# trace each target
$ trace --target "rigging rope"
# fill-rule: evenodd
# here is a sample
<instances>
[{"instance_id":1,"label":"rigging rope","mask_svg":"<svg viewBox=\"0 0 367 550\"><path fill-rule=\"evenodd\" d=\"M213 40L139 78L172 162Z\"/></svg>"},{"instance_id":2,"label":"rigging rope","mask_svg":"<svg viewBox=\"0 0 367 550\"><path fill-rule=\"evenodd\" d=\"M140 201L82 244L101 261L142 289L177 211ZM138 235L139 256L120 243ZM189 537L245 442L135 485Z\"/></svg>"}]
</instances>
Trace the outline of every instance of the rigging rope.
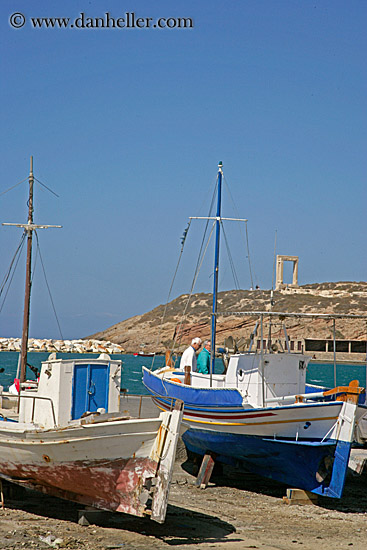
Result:
<instances>
[{"instance_id":1,"label":"rigging rope","mask_svg":"<svg viewBox=\"0 0 367 550\"><path fill-rule=\"evenodd\" d=\"M48 291L52 306L55 316L58 327L61 337L63 341L64 339L58 317L56 311L50 288L48 282L42 257L40 248L39 243L37 231L34 231L34 232L36 236L37 244L37 248L41 263L45 280Z\"/></svg>"},{"instance_id":2,"label":"rigging rope","mask_svg":"<svg viewBox=\"0 0 367 550\"><path fill-rule=\"evenodd\" d=\"M189 303L199 271L203 259L213 231L213 228L210 234L207 246L206 246L204 254L200 263L200 257L201 257L207 231L209 220L207 220L197 262L194 277L189 296L183 315L179 324L179 330L175 329L172 347L170 351L173 355L176 346L176 342L181 340L181 329ZM181 260L187 236L192 220L190 219L181 239L181 250L167 298L165 306L161 320L159 332L157 340L157 347L159 346L162 328L166 314L168 305L176 276ZM217 179L209 210L209 216L211 215L213 208L216 191L218 183L218 177ZM154 354L150 370L153 369L155 358Z\"/></svg>"},{"instance_id":3,"label":"rigging rope","mask_svg":"<svg viewBox=\"0 0 367 550\"><path fill-rule=\"evenodd\" d=\"M42 182L36 178L34 176L34 180L44 187L45 188L50 192L55 195L55 196L59 198L59 195L56 193L46 185Z\"/></svg>"},{"instance_id":4,"label":"rigging rope","mask_svg":"<svg viewBox=\"0 0 367 550\"><path fill-rule=\"evenodd\" d=\"M27 178L24 179L8 189L0 193L0 197L1 196L5 194L15 188L19 185L23 183L29 179Z\"/></svg>"},{"instance_id":5,"label":"rigging rope","mask_svg":"<svg viewBox=\"0 0 367 550\"><path fill-rule=\"evenodd\" d=\"M254 285L252 271L250 255L249 243L248 234L248 229L247 222L246 220L245 225L246 238L247 250L249 264L249 268L251 283L251 288L254 288Z\"/></svg>"},{"instance_id":6,"label":"rigging rope","mask_svg":"<svg viewBox=\"0 0 367 550\"><path fill-rule=\"evenodd\" d=\"M178 330L175 331L175 335L172 349L170 353L173 353L176 345L176 343L180 343L182 336L181 329L185 319L187 310L191 299L196 282L198 276L210 241L212 236L215 225L214 223L209 236L203 253L203 250L210 220L207 218L206 222L203 236L199 251L198 257L195 269L193 280L191 286L190 291L184 311L180 321ZM216 183L210 204L208 218L212 216L218 184L218 176L216 177Z\"/></svg>"},{"instance_id":7,"label":"rigging rope","mask_svg":"<svg viewBox=\"0 0 367 550\"><path fill-rule=\"evenodd\" d=\"M201 257L208 229L209 223L209 218L206 222L203 236L198 256L196 267L195 266L194 279L192 285L192 291L197 278L199 267L199 263L203 264L202 263L202 258ZM212 216L213 211L215 198L217 190L218 184L218 177L217 179L210 206L209 211L208 218ZM212 233L214 229L212 228L210 236ZM206 248L205 250L207 249L207 245L206 244ZM205 251L204 253L205 256Z\"/></svg>"},{"instance_id":8,"label":"rigging rope","mask_svg":"<svg viewBox=\"0 0 367 550\"><path fill-rule=\"evenodd\" d=\"M234 279L234 283L237 291L240 289L239 281L236 273L235 266L230 250L226 234L224 229L224 225L225 224L221 223L222 231L224 238L226 246L227 252L232 273Z\"/></svg>"},{"instance_id":9,"label":"rigging rope","mask_svg":"<svg viewBox=\"0 0 367 550\"><path fill-rule=\"evenodd\" d=\"M249 242L248 233L247 220L245 223L245 235L246 237L245 246L247 250L247 256L249 265L249 269L251 284L251 288L254 288L254 284L253 279L251 262L250 253ZM231 194L229 186L225 177L223 175L224 182L235 211L238 219L240 217L238 211L238 210ZM240 233L242 238L243 238L243 234L241 230Z\"/></svg>"},{"instance_id":10,"label":"rigging rope","mask_svg":"<svg viewBox=\"0 0 367 550\"><path fill-rule=\"evenodd\" d=\"M181 248L178 261L176 267L174 274L168 294L166 302L162 316L159 330L157 338L156 350L160 342L162 327L166 313L171 294L181 260L187 236L192 220L189 220L188 224L183 233L181 240ZM155 354L154 354L150 370L152 370L154 365L155 358Z\"/></svg>"},{"instance_id":11,"label":"rigging rope","mask_svg":"<svg viewBox=\"0 0 367 550\"><path fill-rule=\"evenodd\" d=\"M24 231L19 244L14 255L7 272L4 277L0 290L0 298L10 277L10 280L2 303L0 307L0 314L3 308L14 276L24 244L25 243L26 231ZM15 261L15 266L14 264ZM14 265L14 270L13 268Z\"/></svg>"},{"instance_id":12,"label":"rigging rope","mask_svg":"<svg viewBox=\"0 0 367 550\"><path fill-rule=\"evenodd\" d=\"M191 300L196 282L205 256L215 227L215 222L213 225L206 243L205 242L208 230L209 218L206 222L204 233L199 252L193 279L187 301L178 328L176 326L171 353L173 354L177 343L181 342L182 334L181 329L186 317L187 310ZM187 234L191 223L191 219L184 233L181 243L182 244L180 254L169 291L167 299L162 316L157 342L157 348L160 341L162 327L166 314L173 286L181 259ZM229 260L235 285L237 290L240 288L239 281L237 276L233 259L230 251L226 234L224 230L223 223L221 223ZM253 289L253 279L250 255L247 222L246 223L246 243L247 255L249 266L251 285ZM208 218L211 217L218 185L218 176L216 182L209 210ZM236 213L238 211L234 202L227 183L225 179L226 185ZM155 356L153 356L152 364L150 368L153 368ZM243 238L242 232L240 232L242 237Z\"/></svg>"},{"instance_id":13,"label":"rigging rope","mask_svg":"<svg viewBox=\"0 0 367 550\"><path fill-rule=\"evenodd\" d=\"M211 231L209 235L208 240L201 258L200 264L196 268L190 291L179 326L178 330L177 330L172 349L172 353L174 352L176 341L181 342L181 329L184 321L186 317L186 313L191 300L195 285L204 259L215 227L215 223L214 221ZM177 332L179 337L177 339Z\"/></svg>"}]
</instances>

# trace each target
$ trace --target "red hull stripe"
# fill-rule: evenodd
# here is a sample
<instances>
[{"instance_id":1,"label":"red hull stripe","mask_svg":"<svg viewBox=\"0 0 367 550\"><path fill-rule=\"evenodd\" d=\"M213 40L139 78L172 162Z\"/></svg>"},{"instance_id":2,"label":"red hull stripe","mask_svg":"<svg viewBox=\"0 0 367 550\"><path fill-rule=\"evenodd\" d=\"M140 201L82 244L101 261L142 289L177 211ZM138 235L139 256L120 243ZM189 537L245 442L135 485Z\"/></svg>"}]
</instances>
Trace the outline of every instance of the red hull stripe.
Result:
<instances>
[{"instance_id":1,"label":"red hull stripe","mask_svg":"<svg viewBox=\"0 0 367 550\"><path fill-rule=\"evenodd\" d=\"M223 420L227 419L232 420L245 420L251 418L256 418L276 416L276 413L268 412L258 413L254 413L230 414L226 413L218 414L207 414L199 412L190 412L186 409L184 409L184 414L187 418L187 416L195 417L209 419L216 419ZM165 404L158 400L155 400L168 411L170 409Z\"/></svg>"}]
</instances>

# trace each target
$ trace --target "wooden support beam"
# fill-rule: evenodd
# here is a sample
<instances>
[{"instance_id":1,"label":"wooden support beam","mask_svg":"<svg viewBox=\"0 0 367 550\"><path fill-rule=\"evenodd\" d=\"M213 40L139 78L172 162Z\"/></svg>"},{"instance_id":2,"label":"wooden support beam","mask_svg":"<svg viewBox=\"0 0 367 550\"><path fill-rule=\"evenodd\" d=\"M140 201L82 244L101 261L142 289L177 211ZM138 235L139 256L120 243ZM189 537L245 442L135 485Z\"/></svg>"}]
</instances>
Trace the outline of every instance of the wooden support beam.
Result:
<instances>
[{"instance_id":1,"label":"wooden support beam","mask_svg":"<svg viewBox=\"0 0 367 550\"><path fill-rule=\"evenodd\" d=\"M354 474L361 475L365 472L367 475L367 449L352 449L350 455L348 467Z\"/></svg>"},{"instance_id":2,"label":"wooden support beam","mask_svg":"<svg viewBox=\"0 0 367 550\"><path fill-rule=\"evenodd\" d=\"M184 384L187 385L191 385L191 367L189 366L185 366L184 369L185 373L184 380Z\"/></svg>"},{"instance_id":3,"label":"wooden support beam","mask_svg":"<svg viewBox=\"0 0 367 550\"><path fill-rule=\"evenodd\" d=\"M215 463L215 457L214 453L207 453L203 458L199 472L195 483L196 487L206 488L209 483L210 479Z\"/></svg>"},{"instance_id":4,"label":"wooden support beam","mask_svg":"<svg viewBox=\"0 0 367 550\"><path fill-rule=\"evenodd\" d=\"M317 504L318 500L318 495L314 493L295 488L287 489L286 496L283 497L283 503L290 505L306 505Z\"/></svg>"},{"instance_id":5,"label":"wooden support beam","mask_svg":"<svg viewBox=\"0 0 367 550\"><path fill-rule=\"evenodd\" d=\"M106 512L102 510L96 509L92 507L86 507L86 508L78 511L78 524L82 526L88 526L91 524L97 524L101 522L106 515Z\"/></svg>"}]
</instances>

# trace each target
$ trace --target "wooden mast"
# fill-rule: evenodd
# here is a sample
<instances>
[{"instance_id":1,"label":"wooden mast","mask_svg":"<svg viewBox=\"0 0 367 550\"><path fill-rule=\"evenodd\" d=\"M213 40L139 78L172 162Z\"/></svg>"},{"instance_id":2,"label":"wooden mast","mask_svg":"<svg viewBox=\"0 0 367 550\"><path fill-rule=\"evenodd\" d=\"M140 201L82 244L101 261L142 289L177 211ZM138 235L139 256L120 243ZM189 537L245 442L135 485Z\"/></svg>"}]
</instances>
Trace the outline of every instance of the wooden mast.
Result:
<instances>
[{"instance_id":1,"label":"wooden mast","mask_svg":"<svg viewBox=\"0 0 367 550\"><path fill-rule=\"evenodd\" d=\"M26 378L27 355L28 345L29 326L30 306L31 282L31 268L32 252L33 220L33 187L34 183L33 168L33 156L31 156L30 161L29 188L28 210L27 239L26 277L25 282L25 293L24 306L23 325L21 347L21 358L20 379L20 383L24 382Z\"/></svg>"},{"instance_id":2,"label":"wooden mast","mask_svg":"<svg viewBox=\"0 0 367 550\"><path fill-rule=\"evenodd\" d=\"M31 278L32 242L33 231L37 229L60 228L63 226L55 225L37 225L33 223L33 189L34 185L33 164L33 155L30 159L29 189L28 208L28 220L26 224L12 223L3 223L4 226L14 226L22 228L27 232L27 247L26 270L25 293L24 305L23 324L20 359L21 359L20 372L20 383L24 382L26 378L27 355L28 347L29 324L30 312L30 299L32 282Z\"/></svg>"}]
</instances>

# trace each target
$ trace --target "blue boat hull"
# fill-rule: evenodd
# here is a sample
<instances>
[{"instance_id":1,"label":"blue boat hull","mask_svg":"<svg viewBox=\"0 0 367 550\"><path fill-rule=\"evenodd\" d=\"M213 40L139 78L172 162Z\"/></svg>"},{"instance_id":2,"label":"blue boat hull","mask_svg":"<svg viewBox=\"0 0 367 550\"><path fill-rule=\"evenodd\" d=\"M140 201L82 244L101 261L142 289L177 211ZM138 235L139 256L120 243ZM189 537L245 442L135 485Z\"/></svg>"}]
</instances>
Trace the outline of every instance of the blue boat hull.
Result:
<instances>
[{"instance_id":1,"label":"blue boat hull","mask_svg":"<svg viewBox=\"0 0 367 550\"><path fill-rule=\"evenodd\" d=\"M214 453L216 461L241 467L258 475L278 481L292 487L300 487L308 491L325 496L340 498L344 487L348 460L350 452L350 444L345 442L327 442L283 441L250 436L195 429L189 429L182 437L187 449L196 454L203 455L209 452Z\"/></svg>"}]
</instances>

